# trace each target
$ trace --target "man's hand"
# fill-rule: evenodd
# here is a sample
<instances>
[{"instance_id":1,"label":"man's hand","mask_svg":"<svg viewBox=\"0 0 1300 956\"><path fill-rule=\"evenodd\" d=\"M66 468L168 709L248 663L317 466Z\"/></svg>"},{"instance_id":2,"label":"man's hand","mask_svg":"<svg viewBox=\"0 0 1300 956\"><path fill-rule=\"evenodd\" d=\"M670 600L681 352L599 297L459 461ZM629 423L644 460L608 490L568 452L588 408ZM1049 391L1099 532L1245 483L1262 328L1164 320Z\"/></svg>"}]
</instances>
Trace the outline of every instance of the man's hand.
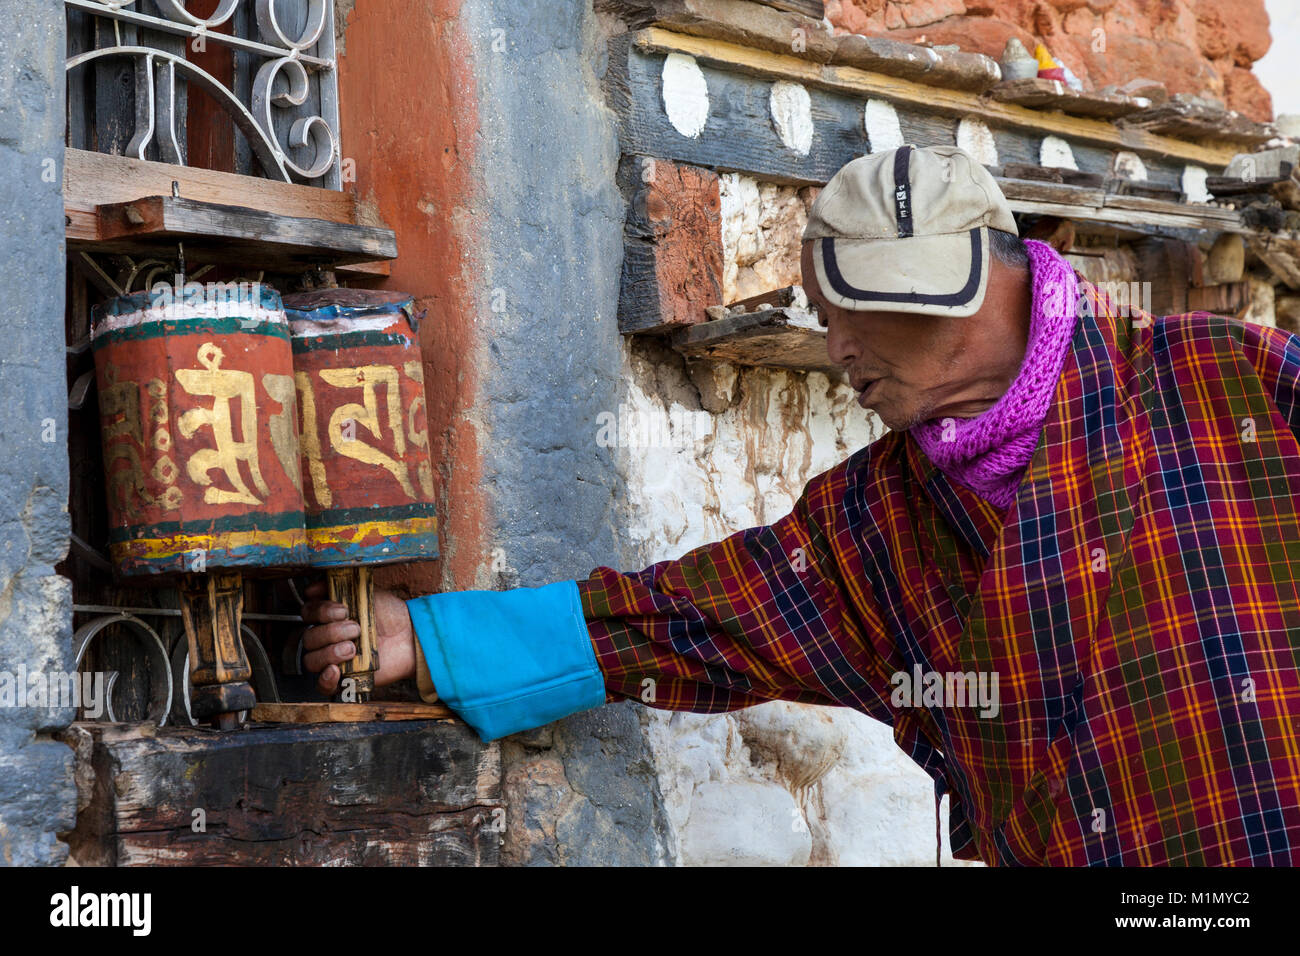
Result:
<instances>
[{"instance_id":1,"label":"man's hand","mask_svg":"<svg viewBox=\"0 0 1300 956\"><path fill-rule=\"evenodd\" d=\"M303 665L309 672L318 674L317 686L324 695L332 695L338 687L341 675L339 663L356 656L355 640L361 635L357 621L348 619L345 605L327 600L327 583L321 581L311 585L305 593L308 599L301 611L302 619L310 625L303 635ZM374 675L375 687L383 686L415 675L415 636L406 603L392 591L375 589L373 595L377 647L380 666Z\"/></svg>"}]
</instances>

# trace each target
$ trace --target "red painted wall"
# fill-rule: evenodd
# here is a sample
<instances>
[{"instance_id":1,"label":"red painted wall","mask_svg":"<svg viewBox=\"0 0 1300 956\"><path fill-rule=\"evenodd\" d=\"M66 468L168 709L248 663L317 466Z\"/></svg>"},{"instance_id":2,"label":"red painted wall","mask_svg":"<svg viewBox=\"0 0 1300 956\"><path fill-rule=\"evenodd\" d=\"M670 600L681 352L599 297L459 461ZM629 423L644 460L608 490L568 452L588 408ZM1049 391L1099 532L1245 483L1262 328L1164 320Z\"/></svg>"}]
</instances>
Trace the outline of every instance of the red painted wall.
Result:
<instances>
[{"instance_id":1,"label":"red painted wall","mask_svg":"<svg viewBox=\"0 0 1300 956\"><path fill-rule=\"evenodd\" d=\"M478 121L469 44L459 20L460 0L365 0L354 5L339 4L340 28L341 141L343 158L355 161L355 180L343 186L355 192L364 211L396 231L398 254L389 277L376 287L410 292L427 315L421 329L430 436L438 501L440 560L388 568L377 574L378 583L414 594L475 587L475 572L487 556L487 510L480 487L481 459L472 415L478 387L474 309L471 290L474 235L466 227L475 189L472 149Z\"/></svg>"}]
</instances>

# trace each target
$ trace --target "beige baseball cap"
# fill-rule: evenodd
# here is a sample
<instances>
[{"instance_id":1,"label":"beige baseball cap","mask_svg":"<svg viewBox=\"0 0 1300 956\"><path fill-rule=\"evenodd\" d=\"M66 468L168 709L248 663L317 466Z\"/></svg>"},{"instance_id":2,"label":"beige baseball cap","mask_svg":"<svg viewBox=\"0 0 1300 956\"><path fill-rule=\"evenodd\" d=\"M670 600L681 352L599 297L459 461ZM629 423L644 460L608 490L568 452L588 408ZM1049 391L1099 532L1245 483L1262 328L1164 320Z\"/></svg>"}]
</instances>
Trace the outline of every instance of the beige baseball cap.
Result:
<instances>
[{"instance_id":1,"label":"beige baseball cap","mask_svg":"<svg viewBox=\"0 0 1300 956\"><path fill-rule=\"evenodd\" d=\"M1010 207L991 174L965 152L952 146L917 147L905 146L853 159L834 175L813 204L803 238L814 241L814 262L820 292L831 303L848 310L906 312L967 317L980 309L986 292L990 261L989 228L1019 234Z\"/></svg>"}]
</instances>

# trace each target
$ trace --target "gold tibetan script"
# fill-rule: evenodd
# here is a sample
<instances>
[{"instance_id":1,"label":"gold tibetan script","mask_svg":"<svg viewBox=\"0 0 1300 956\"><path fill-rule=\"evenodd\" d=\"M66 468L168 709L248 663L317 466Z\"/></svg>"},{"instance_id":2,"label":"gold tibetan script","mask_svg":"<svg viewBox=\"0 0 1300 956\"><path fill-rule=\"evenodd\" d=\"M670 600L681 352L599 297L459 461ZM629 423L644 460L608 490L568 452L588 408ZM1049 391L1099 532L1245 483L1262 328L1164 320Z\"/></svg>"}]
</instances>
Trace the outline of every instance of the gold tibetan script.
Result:
<instances>
[{"instance_id":1,"label":"gold tibetan script","mask_svg":"<svg viewBox=\"0 0 1300 956\"><path fill-rule=\"evenodd\" d=\"M265 497L271 493L261 475L257 450L257 417L254 376L249 372L220 369L224 353L215 343L207 342L198 348L198 362L204 369L177 369L175 375L182 387L191 395L210 396L214 399L212 409L195 408L181 414L178 424L181 435L189 439L200 427L211 426L216 448L195 451L186 462L186 471L190 479L205 488L204 501L210 504L239 503L259 505L262 501L249 490L241 475L239 465L241 461L247 464L255 487ZM238 399L242 440L235 440L230 403ZM217 469L223 471L232 491L214 487L209 472Z\"/></svg>"},{"instance_id":2,"label":"gold tibetan script","mask_svg":"<svg viewBox=\"0 0 1300 956\"><path fill-rule=\"evenodd\" d=\"M184 495L176 485L177 469L169 454L171 447L165 386L159 378L150 379L144 387L149 399L146 406L141 403L139 385L133 381L118 382L118 367L110 362L105 365L100 401L105 451L105 467L111 492L115 495L124 514L134 517L140 513L137 502L146 506L160 503L166 510L178 510ZM144 470L146 460L156 456L149 474L165 488L157 495L150 492ZM146 448L146 432L151 428L152 451ZM124 461L126 467L117 467L118 461Z\"/></svg>"},{"instance_id":3,"label":"gold tibetan script","mask_svg":"<svg viewBox=\"0 0 1300 956\"><path fill-rule=\"evenodd\" d=\"M331 448L348 457L383 468L397 480L408 497L415 499L415 493L404 457L406 448L403 428L397 369L389 365L368 365L341 369L322 369L320 375L325 382L339 388L362 388L362 404L350 403L339 405L330 416L328 431ZM376 439L382 439L383 427L379 419L376 385L385 386L386 396L385 408L397 459L372 446L366 444L355 437L355 424L349 429L351 434L344 434L345 423L349 421L365 426Z\"/></svg>"}]
</instances>

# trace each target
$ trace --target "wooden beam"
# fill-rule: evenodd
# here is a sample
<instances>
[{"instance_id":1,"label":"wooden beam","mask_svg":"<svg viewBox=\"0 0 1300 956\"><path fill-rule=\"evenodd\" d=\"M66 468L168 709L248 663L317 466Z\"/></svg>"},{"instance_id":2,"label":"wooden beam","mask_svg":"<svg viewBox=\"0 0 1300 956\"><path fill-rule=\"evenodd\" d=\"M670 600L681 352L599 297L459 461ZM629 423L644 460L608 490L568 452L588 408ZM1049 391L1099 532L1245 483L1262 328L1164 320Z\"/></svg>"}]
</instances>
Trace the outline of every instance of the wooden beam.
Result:
<instances>
[{"instance_id":1,"label":"wooden beam","mask_svg":"<svg viewBox=\"0 0 1300 956\"><path fill-rule=\"evenodd\" d=\"M98 227L95 241L77 240L72 246L86 246L98 251L139 252L184 241L194 262L256 263L265 268L292 269L320 264L369 261L396 257L396 239L391 230L353 224L287 216L257 209L168 196L152 196L98 206Z\"/></svg>"},{"instance_id":2,"label":"wooden beam","mask_svg":"<svg viewBox=\"0 0 1300 956\"><path fill-rule=\"evenodd\" d=\"M1137 196L1114 194L1100 188L994 177L1014 212L1059 216L1067 219L1138 226L1160 226L1250 234L1255 232L1244 224L1236 211L1214 206L1185 204Z\"/></svg>"},{"instance_id":3,"label":"wooden beam","mask_svg":"<svg viewBox=\"0 0 1300 956\"><path fill-rule=\"evenodd\" d=\"M814 87L915 106L934 113L959 117L975 116L992 125L997 124L1033 131L1036 135L1053 134L1072 140L1118 148L1155 156L1176 158L1215 169L1224 168L1236 152L1231 145L1188 142L1136 129L1122 129L1101 120L1033 110L1016 105L987 100L971 92L942 88L909 79L886 76L849 66L826 65L791 54L749 49L729 42L675 33L651 26L634 34L633 42L638 50L657 53L680 53L740 73L798 82Z\"/></svg>"},{"instance_id":4,"label":"wooden beam","mask_svg":"<svg viewBox=\"0 0 1300 956\"><path fill-rule=\"evenodd\" d=\"M730 42L742 47L778 53L796 53L801 59L828 64L851 66L885 75L921 80L930 85L980 92L1000 81L1000 71L994 59L977 53L936 49L884 37L828 32L821 17L777 10L749 0L597 0L597 9L615 14L634 30L654 24L671 32Z\"/></svg>"},{"instance_id":5,"label":"wooden beam","mask_svg":"<svg viewBox=\"0 0 1300 956\"><path fill-rule=\"evenodd\" d=\"M761 293L727 304L726 309L742 307L742 311L753 311L760 307L769 308L791 307L802 292L799 286L792 285Z\"/></svg>"},{"instance_id":6,"label":"wooden beam","mask_svg":"<svg viewBox=\"0 0 1300 956\"><path fill-rule=\"evenodd\" d=\"M825 15L825 8L823 0L757 0L757 2L775 9L800 14L820 21Z\"/></svg>"},{"instance_id":7,"label":"wooden beam","mask_svg":"<svg viewBox=\"0 0 1300 956\"><path fill-rule=\"evenodd\" d=\"M356 224L360 223L355 196L349 192L324 189L217 171L141 160L67 147L65 151L64 185L65 211L73 210L80 215L101 204L130 201L146 196L171 196L173 182L178 183L180 197L211 203L255 208L273 214L338 223Z\"/></svg>"},{"instance_id":8,"label":"wooden beam","mask_svg":"<svg viewBox=\"0 0 1300 956\"><path fill-rule=\"evenodd\" d=\"M1130 114L1149 106L1151 101L1140 97L1130 97L1119 93L1077 92L1061 81L1034 77L1005 81L994 86L985 94L989 99L1003 103L1009 103L1033 109L1053 109L1076 115L1112 119Z\"/></svg>"},{"instance_id":9,"label":"wooden beam","mask_svg":"<svg viewBox=\"0 0 1300 956\"><path fill-rule=\"evenodd\" d=\"M255 722L272 723L351 723L373 721L399 721L455 718L455 714L442 703L427 704L422 702L390 701L373 701L364 703L315 702L285 703L258 703L251 712L250 719Z\"/></svg>"},{"instance_id":10,"label":"wooden beam","mask_svg":"<svg viewBox=\"0 0 1300 956\"><path fill-rule=\"evenodd\" d=\"M378 261L351 263L343 264L336 266L336 271L341 275L351 276L360 279L380 279L391 275L391 260L380 260Z\"/></svg>"},{"instance_id":11,"label":"wooden beam","mask_svg":"<svg viewBox=\"0 0 1300 956\"><path fill-rule=\"evenodd\" d=\"M706 320L705 309L722 301L723 250L721 236L721 210L718 175L709 169L633 156L620 171L620 178L635 185L627 217L620 293L619 326L622 332L661 332Z\"/></svg>"},{"instance_id":12,"label":"wooden beam","mask_svg":"<svg viewBox=\"0 0 1300 956\"><path fill-rule=\"evenodd\" d=\"M740 365L821 372L836 378L843 376L843 370L831 362L827 351L826 332L809 313L794 309L776 308L731 316L698 324L675 333L671 340L672 347L689 358L727 362Z\"/></svg>"},{"instance_id":13,"label":"wooden beam","mask_svg":"<svg viewBox=\"0 0 1300 956\"><path fill-rule=\"evenodd\" d=\"M1234 111L1176 99L1127 116L1121 120L1121 127L1135 128L1182 138L1213 139L1235 144L1259 145L1277 136L1277 130L1270 125L1256 122Z\"/></svg>"},{"instance_id":14,"label":"wooden beam","mask_svg":"<svg viewBox=\"0 0 1300 956\"><path fill-rule=\"evenodd\" d=\"M672 124L663 107L661 68L663 57L638 51L625 36L611 41L611 66L607 73L609 102L620 122L619 138L622 152L629 156L639 155L723 171L739 171L768 181L798 184L825 183L844 163L867 152L867 137L860 102L841 93L819 89L810 90L812 113L819 119L809 152L802 154L785 146L770 118L770 84L741 73L705 66L710 106L709 119L697 137L683 136Z\"/></svg>"},{"instance_id":15,"label":"wooden beam","mask_svg":"<svg viewBox=\"0 0 1300 956\"><path fill-rule=\"evenodd\" d=\"M133 724L75 723L60 736L75 751L79 809L75 830L67 836L73 862L83 865L445 865L490 866L498 863L503 803L499 744L481 742L472 729L459 722L385 722L354 724L252 726L231 734Z\"/></svg>"}]
</instances>

